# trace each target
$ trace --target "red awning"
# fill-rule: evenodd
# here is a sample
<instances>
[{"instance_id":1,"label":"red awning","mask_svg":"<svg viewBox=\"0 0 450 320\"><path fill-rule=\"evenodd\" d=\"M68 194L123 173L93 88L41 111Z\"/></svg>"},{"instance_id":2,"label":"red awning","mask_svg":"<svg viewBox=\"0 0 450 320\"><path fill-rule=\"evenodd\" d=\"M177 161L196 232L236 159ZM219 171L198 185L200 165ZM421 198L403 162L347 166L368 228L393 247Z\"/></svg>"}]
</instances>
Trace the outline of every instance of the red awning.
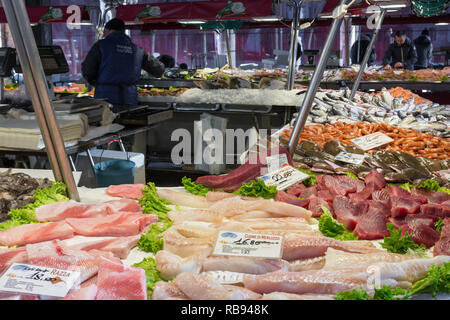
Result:
<instances>
[{"instance_id":1,"label":"red awning","mask_svg":"<svg viewBox=\"0 0 450 320\"><path fill-rule=\"evenodd\" d=\"M118 7L116 17L123 20L128 24L133 23L170 22L181 20L195 20L199 19L206 20L248 19L255 17L270 16L272 13L272 0L240 0L229 3L226 1L201 1L168 3L158 3L135 5L127 5Z\"/></svg>"},{"instance_id":2,"label":"red awning","mask_svg":"<svg viewBox=\"0 0 450 320\"><path fill-rule=\"evenodd\" d=\"M69 20L74 14L73 10L68 11L69 6L63 6L45 7L42 6L38 7L26 7L30 21L30 23L34 24L41 23L59 23L74 22L73 20ZM81 20L90 20L89 14L84 7L80 6L81 12ZM3 8L0 8L0 23L7 23L6 15Z\"/></svg>"}]
</instances>

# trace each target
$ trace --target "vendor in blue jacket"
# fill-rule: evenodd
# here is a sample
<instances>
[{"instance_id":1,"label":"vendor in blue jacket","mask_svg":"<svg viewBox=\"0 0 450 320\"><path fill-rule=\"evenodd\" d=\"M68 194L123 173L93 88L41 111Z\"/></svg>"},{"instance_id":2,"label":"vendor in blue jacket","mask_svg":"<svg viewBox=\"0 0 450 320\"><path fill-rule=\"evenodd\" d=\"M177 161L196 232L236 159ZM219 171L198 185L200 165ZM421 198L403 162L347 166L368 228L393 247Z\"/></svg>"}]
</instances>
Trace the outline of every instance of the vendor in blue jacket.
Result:
<instances>
[{"instance_id":1,"label":"vendor in blue jacket","mask_svg":"<svg viewBox=\"0 0 450 320\"><path fill-rule=\"evenodd\" d=\"M93 45L82 64L82 74L88 83L95 86L95 98L101 99L103 98L113 105L113 112L120 112L138 104L138 96L136 84L140 78L142 69L146 71L152 76L158 78L162 76L165 68L164 64L159 61L150 55L143 49L134 44L130 38L125 33L125 25L123 21L119 19L112 19L105 25L104 32L104 39L100 40Z\"/></svg>"}]
</instances>

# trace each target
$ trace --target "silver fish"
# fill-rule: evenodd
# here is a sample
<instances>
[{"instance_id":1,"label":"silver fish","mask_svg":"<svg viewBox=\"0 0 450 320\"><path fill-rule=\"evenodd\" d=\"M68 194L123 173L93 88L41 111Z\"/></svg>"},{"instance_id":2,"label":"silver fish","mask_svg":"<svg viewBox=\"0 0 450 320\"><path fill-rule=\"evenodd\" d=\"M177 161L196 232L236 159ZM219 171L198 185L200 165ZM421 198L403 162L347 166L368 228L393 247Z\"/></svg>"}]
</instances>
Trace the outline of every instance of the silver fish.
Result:
<instances>
[{"instance_id":1,"label":"silver fish","mask_svg":"<svg viewBox=\"0 0 450 320\"><path fill-rule=\"evenodd\" d=\"M333 112L337 115L344 116L348 116L348 111L346 107L342 105L336 104L334 105L333 106Z\"/></svg>"},{"instance_id":2,"label":"silver fish","mask_svg":"<svg viewBox=\"0 0 450 320\"><path fill-rule=\"evenodd\" d=\"M361 96L361 100L366 103L371 103L373 99L371 95L369 93L365 93Z\"/></svg>"},{"instance_id":3,"label":"silver fish","mask_svg":"<svg viewBox=\"0 0 450 320\"><path fill-rule=\"evenodd\" d=\"M384 102L391 107L393 104L393 97L390 93L386 88L382 88L381 93L381 97L383 102Z\"/></svg>"}]
</instances>

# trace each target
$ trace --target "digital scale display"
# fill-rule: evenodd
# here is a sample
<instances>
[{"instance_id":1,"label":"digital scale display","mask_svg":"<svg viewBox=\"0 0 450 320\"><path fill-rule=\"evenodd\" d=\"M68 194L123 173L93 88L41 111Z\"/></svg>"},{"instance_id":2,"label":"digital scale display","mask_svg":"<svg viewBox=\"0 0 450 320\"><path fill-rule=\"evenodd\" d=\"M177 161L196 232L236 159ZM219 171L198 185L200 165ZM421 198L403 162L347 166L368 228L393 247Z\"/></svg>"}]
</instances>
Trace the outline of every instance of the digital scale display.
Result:
<instances>
[{"instance_id":1,"label":"digital scale display","mask_svg":"<svg viewBox=\"0 0 450 320\"><path fill-rule=\"evenodd\" d=\"M6 47L4 48L0 48L0 77L7 77L11 76L12 72L12 70L14 67L16 63L16 50L12 48L8 48Z\"/></svg>"},{"instance_id":2,"label":"digital scale display","mask_svg":"<svg viewBox=\"0 0 450 320\"><path fill-rule=\"evenodd\" d=\"M67 61L63 52L60 46L42 46L37 48L38 49L44 71L46 75L61 74L69 72L69 67ZM21 73L21 67L19 61L17 61L17 65L15 67L15 72Z\"/></svg>"}]
</instances>

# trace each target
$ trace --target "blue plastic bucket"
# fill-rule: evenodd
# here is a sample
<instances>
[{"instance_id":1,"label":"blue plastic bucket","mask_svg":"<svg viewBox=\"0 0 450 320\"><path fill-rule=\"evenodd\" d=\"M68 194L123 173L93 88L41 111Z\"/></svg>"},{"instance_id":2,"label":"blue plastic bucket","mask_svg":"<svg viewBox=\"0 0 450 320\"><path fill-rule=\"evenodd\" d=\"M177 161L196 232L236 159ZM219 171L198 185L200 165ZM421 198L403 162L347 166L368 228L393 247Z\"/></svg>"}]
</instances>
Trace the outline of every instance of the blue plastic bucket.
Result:
<instances>
[{"instance_id":1,"label":"blue plastic bucket","mask_svg":"<svg viewBox=\"0 0 450 320\"><path fill-rule=\"evenodd\" d=\"M103 187L107 187L111 185L128 184L133 184L134 180L135 162L128 160L110 160L95 164L94 168L97 185L99 188Z\"/></svg>"}]
</instances>

